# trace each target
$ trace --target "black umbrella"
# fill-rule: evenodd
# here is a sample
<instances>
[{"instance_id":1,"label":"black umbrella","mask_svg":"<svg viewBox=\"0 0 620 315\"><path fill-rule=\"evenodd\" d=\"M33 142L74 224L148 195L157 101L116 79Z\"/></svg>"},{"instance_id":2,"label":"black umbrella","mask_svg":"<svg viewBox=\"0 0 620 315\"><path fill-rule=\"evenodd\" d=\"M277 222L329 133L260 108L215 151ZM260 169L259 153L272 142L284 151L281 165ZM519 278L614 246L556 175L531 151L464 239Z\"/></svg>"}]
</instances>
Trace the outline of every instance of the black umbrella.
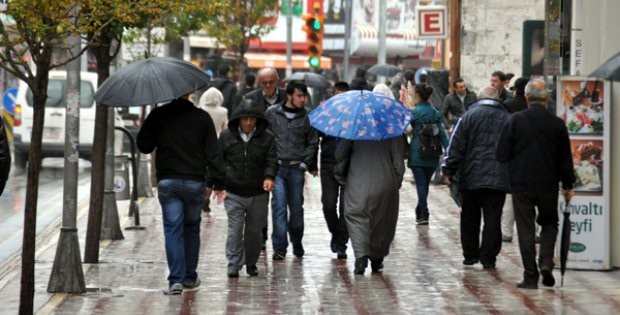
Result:
<instances>
[{"instance_id":1,"label":"black umbrella","mask_svg":"<svg viewBox=\"0 0 620 315\"><path fill-rule=\"evenodd\" d=\"M316 73L310 72L296 72L284 79L284 82L298 81L304 83L306 86L316 88L325 88L329 86L329 81L322 75Z\"/></svg>"},{"instance_id":2,"label":"black umbrella","mask_svg":"<svg viewBox=\"0 0 620 315\"><path fill-rule=\"evenodd\" d=\"M393 76L400 72L401 70L400 68L394 65L390 64L378 64L373 66L372 66L366 71L368 72L375 75L380 76L392 77Z\"/></svg>"},{"instance_id":3,"label":"black umbrella","mask_svg":"<svg viewBox=\"0 0 620 315\"><path fill-rule=\"evenodd\" d=\"M94 95L95 101L108 106L140 106L161 103L173 100L196 91L208 85L210 78L204 71L190 63L179 59L168 57L155 57L133 62L123 67L107 78Z\"/></svg>"},{"instance_id":4,"label":"black umbrella","mask_svg":"<svg viewBox=\"0 0 620 315\"><path fill-rule=\"evenodd\" d=\"M570 244L571 232L571 226L570 217L569 204L570 203L566 202L565 207L563 211L563 218L560 245L560 260L561 282L561 286L563 286L564 275L566 270L566 266Z\"/></svg>"},{"instance_id":5,"label":"black umbrella","mask_svg":"<svg viewBox=\"0 0 620 315\"><path fill-rule=\"evenodd\" d=\"M607 80L614 81L620 81L620 51L612 57L606 61L590 74L589 77L594 77Z\"/></svg>"}]
</instances>

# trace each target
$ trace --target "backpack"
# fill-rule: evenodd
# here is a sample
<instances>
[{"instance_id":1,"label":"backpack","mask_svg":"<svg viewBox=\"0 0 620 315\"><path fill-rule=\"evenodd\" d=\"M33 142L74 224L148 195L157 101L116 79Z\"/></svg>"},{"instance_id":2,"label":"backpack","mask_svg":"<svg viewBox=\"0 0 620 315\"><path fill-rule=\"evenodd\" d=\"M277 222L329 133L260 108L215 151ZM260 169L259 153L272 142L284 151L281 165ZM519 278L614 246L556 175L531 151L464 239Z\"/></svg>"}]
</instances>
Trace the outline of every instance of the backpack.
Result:
<instances>
[{"instance_id":1,"label":"backpack","mask_svg":"<svg viewBox=\"0 0 620 315\"><path fill-rule=\"evenodd\" d=\"M418 152L421 159L431 159L436 160L443 154L443 150L440 132L440 127L437 122L433 120L428 122L423 122L419 131L418 136L420 140L420 145L418 149Z\"/></svg>"}]
</instances>

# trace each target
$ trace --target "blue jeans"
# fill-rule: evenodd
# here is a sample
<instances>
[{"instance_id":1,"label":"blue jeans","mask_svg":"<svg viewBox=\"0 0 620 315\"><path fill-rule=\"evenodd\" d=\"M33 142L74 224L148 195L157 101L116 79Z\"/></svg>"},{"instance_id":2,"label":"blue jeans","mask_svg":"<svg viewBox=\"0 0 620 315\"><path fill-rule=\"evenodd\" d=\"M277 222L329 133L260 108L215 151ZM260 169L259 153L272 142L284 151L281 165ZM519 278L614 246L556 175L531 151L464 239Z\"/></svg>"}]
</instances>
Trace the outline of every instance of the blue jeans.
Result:
<instances>
[{"instance_id":1,"label":"blue jeans","mask_svg":"<svg viewBox=\"0 0 620 315\"><path fill-rule=\"evenodd\" d=\"M162 210L166 254L169 272L168 280L170 285L195 280L197 276L196 269L198 262L200 243L200 227L202 206L204 202L204 193L205 185L204 181L174 179L163 179L158 182L158 197Z\"/></svg>"},{"instance_id":2,"label":"blue jeans","mask_svg":"<svg viewBox=\"0 0 620 315\"><path fill-rule=\"evenodd\" d=\"M418 203L415 210L416 214L416 219L428 218L429 212L427 200L429 191L430 180L435 170L435 167L412 167L412 171L414 176L416 188L418 199Z\"/></svg>"},{"instance_id":3,"label":"blue jeans","mask_svg":"<svg viewBox=\"0 0 620 315\"><path fill-rule=\"evenodd\" d=\"M290 239L293 244L301 244L304 230L303 205L304 199L303 194L303 190L305 179L305 170L294 166L279 165L272 194L271 206L273 230L272 235L272 242L273 250L284 255L288 248L287 232L289 233Z\"/></svg>"}]
</instances>

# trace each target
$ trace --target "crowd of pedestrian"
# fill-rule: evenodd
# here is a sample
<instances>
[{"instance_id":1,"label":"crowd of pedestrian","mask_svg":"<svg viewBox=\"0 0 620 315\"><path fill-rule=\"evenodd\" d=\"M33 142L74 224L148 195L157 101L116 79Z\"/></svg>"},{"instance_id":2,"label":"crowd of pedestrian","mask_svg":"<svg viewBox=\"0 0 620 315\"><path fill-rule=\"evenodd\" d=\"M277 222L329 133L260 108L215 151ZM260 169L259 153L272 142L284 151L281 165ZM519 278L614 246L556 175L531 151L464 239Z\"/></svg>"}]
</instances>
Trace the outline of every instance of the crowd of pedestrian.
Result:
<instances>
[{"instance_id":1,"label":"crowd of pedestrian","mask_svg":"<svg viewBox=\"0 0 620 315\"><path fill-rule=\"evenodd\" d=\"M338 81L333 84L331 98L351 90L365 90L394 100L409 109L412 117L403 136L377 140L344 139L326 134L312 127L309 117L310 94L307 85L299 81L289 82L283 89L277 70L266 67L244 77L244 88L238 88L228 77L229 67L221 66L209 89L203 92L196 107L187 97L173 101L174 105L158 107L149 114L138 136L138 148L145 153L156 151L155 160L158 194L164 220L164 238L169 270L167 294L177 294L200 286L197 269L201 209L208 210L212 190L218 202L223 202L228 218L228 231L225 252L228 263L227 277L236 278L244 265L249 276L258 276L257 259L270 238L273 261L285 260L291 244L293 255L299 259L304 257L304 187L306 173L320 177L322 206L327 230L331 235L329 249L340 259L347 259L347 246L350 239L355 259L354 274L364 274L369 262L373 272L381 272L395 234L399 211L415 211L417 225L429 225L431 213L427 201L431 179L439 169L454 189L461 212L460 231L464 266L482 264L483 269L494 269L503 242L511 242L515 220L524 269L523 280L517 288L536 289L540 275L544 286L553 286L553 252L558 232L557 201L561 185L563 197L570 201L574 179L568 134L561 120L545 110L548 94L545 82L537 78L516 78L512 80L501 71L492 72L488 85L473 94L462 78L457 78L441 104L432 104L433 87L411 71L400 72L387 84L370 84L365 69L359 68L351 82ZM399 191L406 165L412 170L418 202L415 209L399 209ZM536 224L540 226L540 254L536 254ZM267 225L270 208L272 226L270 236Z\"/></svg>"}]
</instances>

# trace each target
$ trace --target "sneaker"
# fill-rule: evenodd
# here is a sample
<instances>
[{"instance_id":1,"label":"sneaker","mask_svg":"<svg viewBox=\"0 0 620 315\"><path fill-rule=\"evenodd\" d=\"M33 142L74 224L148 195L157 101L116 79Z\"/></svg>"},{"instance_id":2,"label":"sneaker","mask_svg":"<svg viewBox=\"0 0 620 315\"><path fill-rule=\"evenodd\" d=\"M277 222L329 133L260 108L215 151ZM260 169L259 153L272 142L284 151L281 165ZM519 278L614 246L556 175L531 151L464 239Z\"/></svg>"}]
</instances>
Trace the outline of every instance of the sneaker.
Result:
<instances>
[{"instance_id":1,"label":"sneaker","mask_svg":"<svg viewBox=\"0 0 620 315\"><path fill-rule=\"evenodd\" d=\"M427 216L423 216L425 217L421 217L418 221L417 219L417 224L420 225L428 225L429 223L429 217Z\"/></svg>"},{"instance_id":2,"label":"sneaker","mask_svg":"<svg viewBox=\"0 0 620 315\"><path fill-rule=\"evenodd\" d=\"M293 244L293 253L295 256L300 258L304 256L305 252L304 248L303 247L302 243L297 243L299 244Z\"/></svg>"},{"instance_id":3,"label":"sneaker","mask_svg":"<svg viewBox=\"0 0 620 315\"><path fill-rule=\"evenodd\" d=\"M478 259L472 258L467 258L463 260L463 265L471 266L472 265L476 264L478 261Z\"/></svg>"},{"instance_id":4,"label":"sneaker","mask_svg":"<svg viewBox=\"0 0 620 315\"><path fill-rule=\"evenodd\" d=\"M177 295L182 294L183 290L183 285L180 283L175 283L171 285L170 284L169 288L163 290L163 293L166 295Z\"/></svg>"},{"instance_id":5,"label":"sneaker","mask_svg":"<svg viewBox=\"0 0 620 315\"><path fill-rule=\"evenodd\" d=\"M253 277L258 275L258 273L256 265L250 265L246 266L246 271L249 276Z\"/></svg>"},{"instance_id":6,"label":"sneaker","mask_svg":"<svg viewBox=\"0 0 620 315\"><path fill-rule=\"evenodd\" d=\"M512 236L508 236L502 235L502 241L504 242L511 243L512 241Z\"/></svg>"},{"instance_id":7,"label":"sneaker","mask_svg":"<svg viewBox=\"0 0 620 315\"><path fill-rule=\"evenodd\" d=\"M192 290L198 288L201 284L201 280L198 278L197 278L193 280L188 280L184 282L183 283L183 289L188 290Z\"/></svg>"},{"instance_id":8,"label":"sneaker","mask_svg":"<svg viewBox=\"0 0 620 315\"><path fill-rule=\"evenodd\" d=\"M548 287L553 287L555 284L555 280L552 273L552 269L549 267L541 267L540 272L542 276L542 284Z\"/></svg>"},{"instance_id":9,"label":"sneaker","mask_svg":"<svg viewBox=\"0 0 620 315\"><path fill-rule=\"evenodd\" d=\"M227 270L227 276L230 278L235 278L239 277L239 271L237 267L235 266L229 266Z\"/></svg>"},{"instance_id":10,"label":"sneaker","mask_svg":"<svg viewBox=\"0 0 620 315\"><path fill-rule=\"evenodd\" d=\"M284 260L285 256L285 253L281 253L276 251L274 251L272 258L274 260Z\"/></svg>"}]
</instances>

